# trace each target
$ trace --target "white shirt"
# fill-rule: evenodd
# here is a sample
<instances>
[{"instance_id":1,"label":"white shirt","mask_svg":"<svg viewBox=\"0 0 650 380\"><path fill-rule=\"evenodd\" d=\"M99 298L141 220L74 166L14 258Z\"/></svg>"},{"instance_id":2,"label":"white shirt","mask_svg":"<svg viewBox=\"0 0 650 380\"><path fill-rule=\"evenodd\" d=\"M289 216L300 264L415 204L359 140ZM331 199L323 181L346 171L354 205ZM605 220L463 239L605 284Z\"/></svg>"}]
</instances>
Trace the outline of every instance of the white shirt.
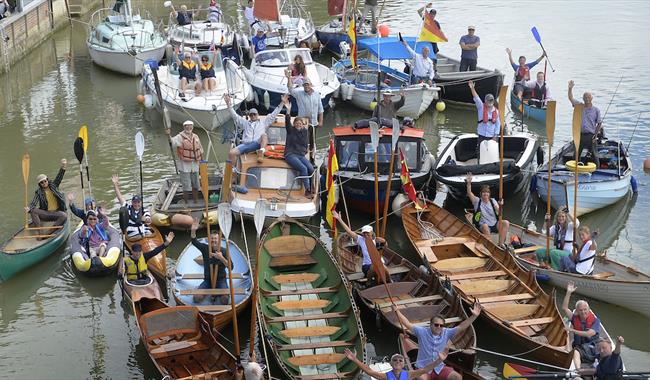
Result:
<instances>
[{"instance_id":1,"label":"white shirt","mask_svg":"<svg viewBox=\"0 0 650 380\"><path fill-rule=\"evenodd\" d=\"M298 117L308 117L310 120L310 124L315 126L318 125L318 115L324 112L321 99L320 93L314 89L309 95L303 89L297 88L290 88L289 91L291 95L295 98L298 108Z\"/></svg>"},{"instance_id":2,"label":"white shirt","mask_svg":"<svg viewBox=\"0 0 650 380\"><path fill-rule=\"evenodd\" d=\"M253 8L251 7L245 7L244 11L244 15L250 26L251 25L256 22L256 20L253 13Z\"/></svg>"},{"instance_id":3,"label":"white shirt","mask_svg":"<svg viewBox=\"0 0 650 380\"><path fill-rule=\"evenodd\" d=\"M411 55L413 59L413 75L417 77L427 77L431 80L433 80L435 73L433 65L433 61L428 57L425 57L421 54L417 54L410 46L406 45L406 49L408 50Z\"/></svg>"},{"instance_id":4,"label":"white shirt","mask_svg":"<svg viewBox=\"0 0 650 380\"><path fill-rule=\"evenodd\" d=\"M357 243L359 246L362 252L362 265L368 265L372 264L369 254L365 239L363 235L359 234L358 236L357 234ZM376 243L375 240L373 238L373 243L377 244Z\"/></svg>"},{"instance_id":5,"label":"white shirt","mask_svg":"<svg viewBox=\"0 0 650 380\"><path fill-rule=\"evenodd\" d=\"M564 239L565 241L564 245L562 250L569 252L573 251L572 241L573 243L573 235L574 227L573 222L569 222L567 226L567 230L566 230ZM549 229L549 234L553 240L555 233L556 225L554 223ZM576 219L577 226L579 227L580 223L579 220ZM543 228L542 232L544 233L546 232Z\"/></svg>"},{"instance_id":6,"label":"white shirt","mask_svg":"<svg viewBox=\"0 0 650 380\"><path fill-rule=\"evenodd\" d=\"M237 114L232 107L228 108L231 115L234 121L239 127L243 129L242 143L256 142L260 140L261 136L265 133L267 128L272 124L283 107L281 103L273 112L265 117L253 122L250 121Z\"/></svg>"},{"instance_id":7,"label":"white shirt","mask_svg":"<svg viewBox=\"0 0 650 380\"><path fill-rule=\"evenodd\" d=\"M524 85L526 88L533 89L535 88L538 83L540 87L541 88L544 84L545 83L540 83L535 80L529 80L524 82ZM544 101L547 101L552 99L552 98L549 85L546 82L546 93L544 97L543 96Z\"/></svg>"},{"instance_id":8,"label":"white shirt","mask_svg":"<svg viewBox=\"0 0 650 380\"><path fill-rule=\"evenodd\" d=\"M585 243L578 255L578 261L584 260L589 258L591 259L581 262L576 263L576 272L583 274L588 274L591 272L594 262L596 254L595 250L591 248L594 241L590 240L586 243Z\"/></svg>"}]
</instances>

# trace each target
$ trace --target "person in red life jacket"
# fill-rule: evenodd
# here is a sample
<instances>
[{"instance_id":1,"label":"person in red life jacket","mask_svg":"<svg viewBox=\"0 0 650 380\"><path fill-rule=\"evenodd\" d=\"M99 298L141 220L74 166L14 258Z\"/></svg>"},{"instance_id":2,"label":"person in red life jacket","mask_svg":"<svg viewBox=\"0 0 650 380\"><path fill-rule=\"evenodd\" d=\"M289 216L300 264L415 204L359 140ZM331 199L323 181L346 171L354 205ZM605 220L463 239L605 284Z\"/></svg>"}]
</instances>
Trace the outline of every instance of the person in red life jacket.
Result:
<instances>
[{"instance_id":1,"label":"person in red life jacket","mask_svg":"<svg viewBox=\"0 0 650 380\"><path fill-rule=\"evenodd\" d=\"M195 82L194 88L197 95L200 94L201 89L201 85L200 81L197 81L197 74L198 66L195 61L196 57L189 52L181 53L179 51L178 55L182 54L183 60L177 59L176 62L178 69L180 83L180 87L179 96L183 101L187 101L185 98L185 92L189 83L193 81Z\"/></svg>"},{"instance_id":2,"label":"person in red life jacket","mask_svg":"<svg viewBox=\"0 0 650 380\"><path fill-rule=\"evenodd\" d=\"M478 162L481 142L492 139L497 141L500 131L500 119L496 105L494 96L488 93L485 97L485 104L480 98L475 89L475 83L470 80L468 84L474 100L478 115L477 135L478 135L476 151L477 162Z\"/></svg>"},{"instance_id":3,"label":"person in red life jacket","mask_svg":"<svg viewBox=\"0 0 650 380\"><path fill-rule=\"evenodd\" d=\"M438 358L423 368L412 370L405 369L405 360L404 356L398 353L391 356L390 363L392 370L385 372L380 372L373 369L369 366L358 359L354 353L348 349L344 349L344 353L348 359L354 363L365 373L375 379L382 380L414 380L424 375L428 377L428 374L437 366L441 364L446 360L448 353L448 347L442 352L438 353Z\"/></svg>"},{"instance_id":4,"label":"person in red life jacket","mask_svg":"<svg viewBox=\"0 0 650 380\"><path fill-rule=\"evenodd\" d=\"M499 233L498 224L500 211L503 206L503 198L498 202L493 198L490 197L490 187L486 185L481 187L480 193L480 197L475 196L471 189L472 178L472 173L468 173L466 177L466 187L467 195L473 207L474 212L472 220L476 227L486 236L490 237L492 233ZM501 231L498 242L499 246L503 246L506 238L509 227L509 220L502 219Z\"/></svg>"},{"instance_id":5,"label":"person in red life jacket","mask_svg":"<svg viewBox=\"0 0 650 380\"><path fill-rule=\"evenodd\" d=\"M512 52L510 48L506 48L509 60L512 67L515 72L515 79L513 90L519 99L521 99L525 91L525 87L524 82L530 80L530 70L535 66L545 57L545 52L536 60L530 63L526 63L526 57L521 55L518 59L518 64L515 63L512 56Z\"/></svg>"},{"instance_id":6,"label":"person in red life jacket","mask_svg":"<svg viewBox=\"0 0 650 380\"><path fill-rule=\"evenodd\" d=\"M562 306L562 311L569 320L569 324L566 330L574 335L572 346L575 347L573 360L576 368L580 368L582 362L593 363L598 356L598 351L596 345L598 340L601 327L600 320L591 310L588 303L583 300L578 300L575 305L575 310L572 311L569 307L569 301L572 294L578 289L573 281L569 281Z\"/></svg>"},{"instance_id":7,"label":"person in red life jacket","mask_svg":"<svg viewBox=\"0 0 650 380\"><path fill-rule=\"evenodd\" d=\"M578 370L579 375L591 376L596 379L602 380L621 379L622 372L624 371L623 363L620 355L621 347L624 343L624 338L618 335L616 348L613 349L611 340L605 337L600 337L597 343L597 347L599 355L598 360L594 361L594 366L590 368L582 368ZM581 378L576 378L575 380L581 380Z\"/></svg>"},{"instance_id":8,"label":"person in red life jacket","mask_svg":"<svg viewBox=\"0 0 650 380\"><path fill-rule=\"evenodd\" d=\"M198 174L199 170L199 163L203 158L204 153L201 142L198 136L192 132L194 123L188 120L183 123L183 131L172 138L172 144L176 149L179 165L178 165L180 181L183 188L183 200L187 202L189 191L191 191L194 202L198 202L198 190L200 187Z\"/></svg>"},{"instance_id":9,"label":"person in red life jacket","mask_svg":"<svg viewBox=\"0 0 650 380\"><path fill-rule=\"evenodd\" d=\"M548 84L545 80L544 72L538 72L536 75L536 80L528 80L523 83L524 87L531 90L529 105L531 105L540 108L544 108L549 100L551 100L550 90Z\"/></svg>"}]
</instances>

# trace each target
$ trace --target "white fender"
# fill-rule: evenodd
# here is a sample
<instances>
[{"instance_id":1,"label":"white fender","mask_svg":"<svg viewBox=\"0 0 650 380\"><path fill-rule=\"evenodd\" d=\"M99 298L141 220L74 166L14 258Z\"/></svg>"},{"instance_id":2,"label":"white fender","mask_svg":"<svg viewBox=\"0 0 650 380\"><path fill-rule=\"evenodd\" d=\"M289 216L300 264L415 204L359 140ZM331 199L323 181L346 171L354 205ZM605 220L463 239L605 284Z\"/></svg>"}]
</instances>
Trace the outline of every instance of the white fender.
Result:
<instances>
[{"instance_id":1,"label":"white fender","mask_svg":"<svg viewBox=\"0 0 650 380\"><path fill-rule=\"evenodd\" d=\"M401 207L402 203L408 201L408 197L402 193L399 193L394 199L391 204L391 208L395 215L401 218Z\"/></svg>"},{"instance_id":2,"label":"white fender","mask_svg":"<svg viewBox=\"0 0 650 380\"><path fill-rule=\"evenodd\" d=\"M268 91L265 91L263 97L264 102L264 106L268 111L270 108L270 95Z\"/></svg>"},{"instance_id":3,"label":"white fender","mask_svg":"<svg viewBox=\"0 0 650 380\"><path fill-rule=\"evenodd\" d=\"M348 86L348 93L346 99L347 101L351 100L354 94L355 89L355 85L351 83L349 83Z\"/></svg>"},{"instance_id":4,"label":"white fender","mask_svg":"<svg viewBox=\"0 0 650 380\"><path fill-rule=\"evenodd\" d=\"M147 93L147 94L144 95L144 104L147 109L150 109L154 107L154 99L152 94Z\"/></svg>"}]
</instances>

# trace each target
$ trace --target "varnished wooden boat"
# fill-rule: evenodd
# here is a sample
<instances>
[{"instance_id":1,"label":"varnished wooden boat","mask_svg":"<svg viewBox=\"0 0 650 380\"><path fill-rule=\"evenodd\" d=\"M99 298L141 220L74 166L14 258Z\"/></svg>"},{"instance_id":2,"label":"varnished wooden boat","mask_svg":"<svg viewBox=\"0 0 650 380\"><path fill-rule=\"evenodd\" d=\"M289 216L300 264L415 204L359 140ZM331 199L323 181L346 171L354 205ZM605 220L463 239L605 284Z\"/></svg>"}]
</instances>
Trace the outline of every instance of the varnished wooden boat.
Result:
<instances>
[{"instance_id":1,"label":"varnished wooden boat","mask_svg":"<svg viewBox=\"0 0 650 380\"><path fill-rule=\"evenodd\" d=\"M144 345L150 357L163 378L184 380L205 379L234 379L234 373L236 366L236 359L227 349L220 344L212 333L210 325L202 316L197 308L189 306L181 306L171 307L157 299L142 298L133 304L134 312Z\"/></svg>"},{"instance_id":2,"label":"varnished wooden boat","mask_svg":"<svg viewBox=\"0 0 650 380\"><path fill-rule=\"evenodd\" d=\"M567 368L571 364L572 352L568 335L564 327L563 321L554 301L554 294L549 295L544 292L536 281L534 273L525 271L508 252L500 249L488 238L449 212L428 201L425 210L417 211L412 204L403 208L402 217L404 228L413 246L423 259L440 278L450 282L466 304L470 304L477 300L483 305L484 311L480 314L486 321L520 346L526 351L530 350L527 356L543 362Z\"/></svg>"},{"instance_id":3,"label":"varnished wooden boat","mask_svg":"<svg viewBox=\"0 0 650 380\"><path fill-rule=\"evenodd\" d=\"M218 298L213 300L212 296L230 295L229 281L227 279L227 288L221 289L197 289L204 278L203 259L200 251L190 243L183 251L177 259L172 287L173 294L177 304L197 307L201 312L203 316L216 330L220 330L232 321L231 303L221 304ZM233 266L233 284L235 288L235 298L236 310L238 314L249 304L252 291L252 274L249 262L240 249L233 241L229 241L231 258ZM200 302L194 302L193 295L206 295ZM226 240L222 239L221 246L223 250L226 245ZM228 270L226 270L226 278L228 278ZM205 243L205 239L200 239Z\"/></svg>"},{"instance_id":4,"label":"varnished wooden boat","mask_svg":"<svg viewBox=\"0 0 650 380\"><path fill-rule=\"evenodd\" d=\"M219 203L222 184L222 176L210 173L209 180L209 186L208 190L209 194L209 216L206 220L205 209L205 205L202 194L199 190L199 202L194 202L190 193L187 203L183 201L183 190L180 182L170 179L164 180L153 202L151 214L152 214L152 223L159 227L166 227L178 230L189 230L191 226L193 218L199 219L200 228L204 228L208 219L211 225L217 225L217 207Z\"/></svg>"},{"instance_id":5,"label":"varnished wooden boat","mask_svg":"<svg viewBox=\"0 0 650 380\"><path fill-rule=\"evenodd\" d=\"M124 255L128 254L125 250L120 257L118 268L118 273L119 283L123 293L129 302L134 302L138 301L142 298L156 299L163 300L161 288L152 274L151 270L147 271L147 276L139 281L131 281L127 279L126 272L126 268L124 262ZM148 264L149 269L151 268Z\"/></svg>"},{"instance_id":6,"label":"varnished wooden boat","mask_svg":"<svg viewBox=\"0 0 650 380\"><path fill-rule=\"evenodd\" d=\"M314 234L301 224L288 218L282 218L270 225L263 237L259 260L259 304L260 316L266 339L277 362L284 373L283 379L354 379L359 375L359 368L345 357L343 350L347 347L354 351L365 361L365 339L358 312L347 281L330 253Z\"/></svg>"},{"instance_id":7,"label":"varnished wooden boat","mask_svg":"<svg viewBox=\"0 0 650 380\"><path fill-rule=\"evenodd\" d=\"M381 251L382 258L391 276L392 282L387 285L395 303L402 314L408 318L412 323L422 326L428 326L432 316L439 315L444 316L447 327L454 327L468 317L463 308L460 297L445 290L438 279L425 268L419 268L388 247L384 247ZM367 281L361 270L361 256L358 245L351 241L349 234L339 234L338 242L338 260L344 272L351 281L361 301L369 310L380 313L381 317L398 330L402 329L393 310L384 284L366 287ZM457 335L453 339L453 350L461 350L448 356L446 363L454 368L466 378L480 378L473 374L475 358L476 337L474 327L470 327Z\"/></svg>"},{"instance_id":8,"label":"varnished wooden boat","mask_svg":"<svg viewBox=\"0 0 650 380\"><path fill-rule=\"evenodd\" d=\"M133 244L137 243L141 244L143 252L147 252L152 250L164 243L164 239L158 228L152 225L149 227L153 230L153 235L136 241L130 241L124 237L124 242L129 249L130 250ZM164 250L147 261L148 268L156 278L162 281L167 281L166 250Z\"/></svg>"}]
</instances>

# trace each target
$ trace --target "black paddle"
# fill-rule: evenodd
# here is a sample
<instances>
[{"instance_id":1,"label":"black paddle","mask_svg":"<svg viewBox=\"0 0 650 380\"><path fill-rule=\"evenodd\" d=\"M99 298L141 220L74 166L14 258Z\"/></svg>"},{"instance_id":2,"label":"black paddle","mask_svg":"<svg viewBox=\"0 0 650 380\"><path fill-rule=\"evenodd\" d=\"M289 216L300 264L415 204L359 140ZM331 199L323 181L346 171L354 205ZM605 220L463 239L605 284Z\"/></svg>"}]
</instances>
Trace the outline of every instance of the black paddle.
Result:
<instances>
[{"instance_id":1,"label":"black paddle","mask_svg":"<svg viewBox=\"0 0 650 380\"><path fill-rule=\"evenodd\" d=\"M79 162L80 168L80 175L82 194L82 199L85 198L84 190L83 171L83 165L84 149L83 147L84 143L82 138L78 136L74 142L73 148L75 156Z\"/></svg>"}]
</instances>

